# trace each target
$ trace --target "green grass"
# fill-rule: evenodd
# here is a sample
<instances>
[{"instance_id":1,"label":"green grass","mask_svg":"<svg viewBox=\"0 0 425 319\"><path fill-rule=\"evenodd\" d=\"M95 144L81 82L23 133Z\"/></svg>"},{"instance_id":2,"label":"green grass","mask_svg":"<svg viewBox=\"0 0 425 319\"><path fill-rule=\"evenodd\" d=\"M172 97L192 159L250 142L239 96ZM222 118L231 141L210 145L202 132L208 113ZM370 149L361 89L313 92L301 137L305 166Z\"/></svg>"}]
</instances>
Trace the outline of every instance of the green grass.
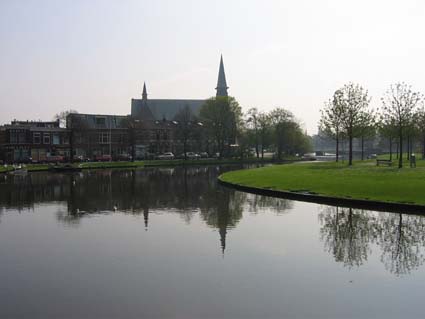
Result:
<instances>
[{"instance_id":1,"label":"green grass","mask_svg":"<svg viewBox=\"0 0 425 319\"><path fill-rule=\"evenodd\" d=\"M349 198L375 200L389 202L412 203L425 205L425 161L417 159L417 168L405 167L399 170L396 165L392 167L382 166L377 167L375 160L361 162L356 160L353 167L349 167L345 164L329 163L302 163L283 165L275 165L261 168L228 172L220 176L221 180L240 185L288 191L306 191L323 195L341 198Z\"/></svg>"}]
</instances>

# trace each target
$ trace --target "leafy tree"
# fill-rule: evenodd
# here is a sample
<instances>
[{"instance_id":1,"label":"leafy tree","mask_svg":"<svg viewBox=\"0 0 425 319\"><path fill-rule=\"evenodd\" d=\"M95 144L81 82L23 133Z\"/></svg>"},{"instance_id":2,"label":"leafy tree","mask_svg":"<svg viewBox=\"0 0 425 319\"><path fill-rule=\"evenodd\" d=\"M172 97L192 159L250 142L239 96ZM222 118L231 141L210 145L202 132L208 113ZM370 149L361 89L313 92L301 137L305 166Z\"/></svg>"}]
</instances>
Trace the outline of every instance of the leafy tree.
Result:
<instances>
[{"instance_id":1,"label":"leafy tree","mask_svg":"<svg viewBox=\"0 0 425 319\"><path fill-rule=\"evenodd\" d=\"M361 160L364 160L364 143L365 139L369 139L374 137L376 134L376 130L377 128L375 118L375 114L371 112L363 112L363 118L359 127L359 132L358 134L360 138L361 146Z\"/></svg>"},{"instance_id":2,"label":"leafy tree","mask_svg":"<svg viewBox=\"0 0 425 319\"><path fill-rule=\"evenodd\" d=\"M352 166L353 152L353 138L359 136L360 128L364 125L364 121L368 112L368 106L370 101L367 90L366 90L358 84L350 83L345 85L339 90L334 93L334 103L336 103L341 110L342 122L342 127L348 139L349 145L349 165Z\"/></svg>"},{"instance_id":3,"label":"leafy tree","mask_svg":"<svg viewBox=\"0 0 425 319\"><path fill-rule=\"evenodd\" d=\"M321 118L319 124L319 130L325 134L325 135L334 139L336 144L335 148L336 152L336 162L340 161L339 160L339 143L341 138L342 130L342 108L338 98L339 92L335 92L333 100L325 103L325 107L321 111Z\"/></svg>"},{"instance_id":4,"label":"leafy tree","mask_svg":"<svg viewBox=\"0 0 425 319\"><path fill-rule=\"evenodd\" d=\"M282 160L282 154L295 155L293 154L308 152L311 148L311 143L309 137L304 133L291 112L282 108L276 108L269 113L269 117L271 125L273 138L277 153L277 158Z\"/></svg>"},{"instance_id":5,"label":"leafy tree","mask_svg":"<svg viewBox=\"0 0 425 319\"><path fill-rule=\"evenodd\" d=\"M381 137L389 138L388 139L389 144L390 160L392 160L393 150L392 152L393 141L394 139L397 135L397 130L394 122L386 122L381 120L377 123L377 128Z\"/></svg>"},{"instance_id":6,"label":"leafy tree","mask_svg":"<svg viewBox=\"0 0 425 319\"><path fill-rule=\"evenodd\" d=\"M421 140L422 150L422 159L425 159L425 109L422 107L416 112L415 117L415 123L419 136Z\"/></svg>"},{"instance_id":7,"label":"leafy tree","mask_svg":"<svg viewBox=\"0 0 425 319\"><path fill-rule=\"evenodd\" d=\"M256 153L256 157L259 158L260 156L260 128L259 113L257 108L252 108L248 110L247 115L248 117L246 123L247 121L249 131L247 131L251 133L255 148Z\"/></svg>"},{"instance_id":8,"label":"leafy tree","mask_svg":"<svg viewBox=\"0 0 425 319\"><path fill-rule=\"evenodd\" d=\"M413 115L416 109L423 100L422 94L418 92L412 91L411 86L404 83L397 83L390 86L390 89L386 93L382 99L383 106L382 115L382 122L386 125L394 125L397 130L397 133L399 141L399 162L398 167L403 168L403 139L408 130L412 126Z\"/></svg>"},{"instance_id":9,"label":"leafy tree","mask_svg":"<svg viewBox=\"0 0 425 319\"><path fill-rule=\"evenodd\" d=\"M219 154L220 159L224 155L225 151L229 152L230 148L230 145L235 143L238 132L242 124L242 115L241 108L236 100L232 97L214 97L207 100L200 110L200 117L207 131L208 136L212 139Z\"/></svg>"},{"instance_id":10,"label":"leafy tree","mask_svg":"<svg viewBox=\"0 0 425 319\"><path fill-rule=\"evenodd\" d=\"M288 136L291 124L294 120L293 114L289 111L282 108L276 108L269 113L270 119L273 129L274 144L275 144L277 152L277 158L280 160L284 151L285 146L285 142L288 140Z\"/></svg>"},{"instance_id":11,"label":"leafy tree","mask_svg":"<svg viewBox=\"0 0 425 319\"><path fill-rule=\"evenodd\" d=\"M269 115L263 112L260 112L257 117L257 119L259 130L259 136L261 148L261 158L264 159L264 152L265 148L269 146L271 141L270 142L272 129L271 126L271 120Z\"/></svg>"},{"instance_id":12,"label":"leafy tree","mask_svg":"<svg viewBox=\"0 0 425 319\"><path fill-rule=\"evenodd\" d=\"M176 136L179 141L183 144L183 149L184 159L187 160L188 144L193 137L194 137L197 130L198 121L188 105L184 106L176 115L174 119L177 123L176 130Z\"/></svg>"}]
</instances>

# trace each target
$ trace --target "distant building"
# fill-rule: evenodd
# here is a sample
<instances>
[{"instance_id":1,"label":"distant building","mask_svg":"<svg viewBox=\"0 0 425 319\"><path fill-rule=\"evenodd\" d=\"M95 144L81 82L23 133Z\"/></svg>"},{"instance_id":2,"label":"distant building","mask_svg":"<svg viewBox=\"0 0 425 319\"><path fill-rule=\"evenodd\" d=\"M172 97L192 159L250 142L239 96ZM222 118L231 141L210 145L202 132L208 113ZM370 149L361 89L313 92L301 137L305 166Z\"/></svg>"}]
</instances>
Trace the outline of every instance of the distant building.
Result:
<instances>
[{"instance_id":1,"label":"distant building","mask_svg":"<svg viewBox=\"0 0 425 319\"><path fill-rule=\"evenodd\" d=\"M199 115L199 112L206 99L148 99L146 85L144 82L142 94L142 99L131 99L131 117L138 118L144 120L165 120L172 121L180 110L187 106L189 107L194 115ZM220 61L219 72L216 90L216 96L228 96L228 88L225 75L223 59L221 56Z\"/></svg>"},{"instance_id":2,"label":"distant building","mask_svg":"<svg viewBox=\"0 0 425 319\"><path fill-rule=\"evenodd\" d=\"M40 161L55 161L59 159L65 159L69 157L69 138L67 129L59 127L59 121L46 122L26 121L15 121L10 124L5 125L0 128L0 155L5 162L19 162Z\"/></svg>"},{"instance_id":3,"label":"distant building","mask_svg":"<svg viewBox=\"0 0 425 319\"><path fill-rule=\"evenodd\" d=\"M131 99L131 115L117 115L83 114L75 113L69 114L66 120L66 129L59 127L59 121L49 122L32 122L14 121L9 125L0 126L0 160L7 162L41 162L70 159L72 154L74 159L88 159L92 160L108 158L115 160L120 159L129 159L131 155L139 159L152 157L156 154L167 152L172 152L179 156L183 151L182 144L176 133L179 123L175 119L180 110L188 106L194 115L198 116L205 99L148 99L146 84L143 84L142 99ZM216 96L228 96L228 88L226 80L223 61L221 56L216 91ZM188 146L191 151L201 151L208 147L208 143L204 143L199 139L188 140ZM194 130L202 130L202 123L193 123Z\"/></svg>"}]
</instances>

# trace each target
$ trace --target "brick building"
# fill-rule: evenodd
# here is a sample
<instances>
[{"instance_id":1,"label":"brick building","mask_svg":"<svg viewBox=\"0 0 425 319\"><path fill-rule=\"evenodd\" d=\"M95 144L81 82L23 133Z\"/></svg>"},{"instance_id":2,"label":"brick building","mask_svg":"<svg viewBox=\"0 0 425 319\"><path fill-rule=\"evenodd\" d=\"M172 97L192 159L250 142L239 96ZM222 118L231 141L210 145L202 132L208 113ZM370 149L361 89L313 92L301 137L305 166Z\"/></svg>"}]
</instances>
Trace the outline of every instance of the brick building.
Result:
<instances>
[{"instance_id":1,"label":"brick building","mask_svg":"<svg viewBox=\"0 0 425 319\"><path fill-rule=\"evenodd\" d=\"M27 162L31 161L38 162L62 160L69 158L69 139L68 130L59 126L59 121L46 122L26 121L14 121L5 125L0 128L0 155L2 160L6 162Z\"/></svg>"}]
</instances>

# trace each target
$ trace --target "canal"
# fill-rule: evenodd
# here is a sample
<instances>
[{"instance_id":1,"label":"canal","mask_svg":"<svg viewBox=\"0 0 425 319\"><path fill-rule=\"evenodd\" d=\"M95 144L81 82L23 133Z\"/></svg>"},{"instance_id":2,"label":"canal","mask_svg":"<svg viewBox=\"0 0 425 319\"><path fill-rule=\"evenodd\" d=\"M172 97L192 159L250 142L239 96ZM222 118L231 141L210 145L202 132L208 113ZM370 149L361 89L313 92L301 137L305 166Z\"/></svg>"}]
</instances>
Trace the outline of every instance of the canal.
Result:
<instances>
[{"instance_id":1,"label":"canal","mask_svg":"<svg viewBox=\"0 0 425 319\"><path fill-rule=\"evenodd\" d=\"M369 211L285 200L244 193L217 185L217 175L236 166L184 168L158 168L135 170L95 170L72 174L35 173L24 175L0 175L0 318L419 318L424 316L422 294L425 289L425 218L420 216Z\"/></svg>"}]
</instances>

